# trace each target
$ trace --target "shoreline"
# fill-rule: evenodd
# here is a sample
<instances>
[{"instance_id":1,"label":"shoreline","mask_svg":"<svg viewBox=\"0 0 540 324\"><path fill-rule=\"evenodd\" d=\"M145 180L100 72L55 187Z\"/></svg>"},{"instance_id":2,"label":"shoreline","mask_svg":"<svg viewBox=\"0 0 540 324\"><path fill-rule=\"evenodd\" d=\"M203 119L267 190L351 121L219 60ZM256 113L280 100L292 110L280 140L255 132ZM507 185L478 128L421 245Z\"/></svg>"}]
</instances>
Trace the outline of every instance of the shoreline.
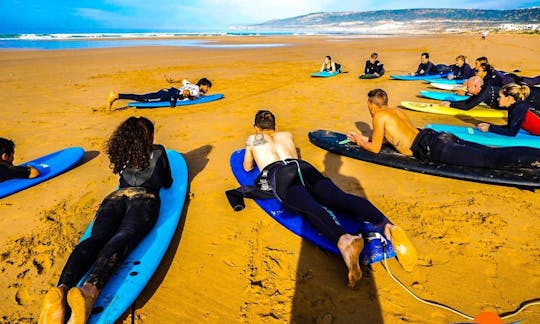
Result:
<instances>
[{"instance_id":1,"label":"shoreline","mask_svg":"<svg viewBox=\"0 0 540 324\"><path fill-rule=\"evenodd\" d=\"M366 197L391 220L403 228L419 252L419 265L411 274L402 270L394 259L388 261L392 273L421 297L441 302L473 316L483 311L506 312L514 309L524 301L536 298L540 287L538 274L540 223L538 192L436 177L379 166L331 154L310 144L306 134L313 129L328 129L343 132L356 129L370 131L370 117L365 105L367 90L380 87L389 93L391 107L403 100L430 101L417 97L418 91L427 88L427 83L391 81L387 76L415 69L421 52L428 51L435 63L451 63L458 54L466 54L470 62L484 54L501 70L521 69L524 75L540 75L540 66L537 62L540 37L491 34L485 42L476 35L360 39L332 42L321 36L268 37L266 41L280 43L288 40L295 46L259 48L144 47L49 51L0 51L0 90L7 95L2 104L1 136L16 141L15 164L70 146L83 146L87 153L84 163L66 173L44 183L0 200L0 253L2 260L2 321L32 323L37 317L44 292L56 282L66 259L104 197L117 186L117 179L110 170L103 145L114 128L129 116L146 116L156 124L156 142L183 153L189 168L189 193L178 230L160 267L139 298L134 309L136 323L183 322L282 322L351 323L363 319L367 323L450 323L464 321L457 315L419 303L393 282L379 263L366 270L358 291L346 288L346 270L340 257L325 252L291 234L248 200L244 212L232 212L223 192L238 186L227 163L233 150L242 148L252 129L252 117L258 109L270 109L276 114L278 129L291 131L303 156L345 190ZM204 76L213 81L212 93L223 93L225 98L211 103L173 109L124 109L128 101L117 101L112 112L103 109L110 91L144 93L167 87L163 74L195 81ZM431 122L470 126L475 120L405 111L417 128ZM367 81L357 79L368 56L376 50L387 71L383 78ZM324 56L329 54L349 72L326 80L309 78L309 74L319 68ZM540 307L529 307L511 320L532 322L540 318ZM247 37L219 37L219 41L230 44L246 42ZM123 323L131 323L131 315L125 315ZM504 123L503 119L492 119L493 123Z\"/></svg>"}]
</instances>

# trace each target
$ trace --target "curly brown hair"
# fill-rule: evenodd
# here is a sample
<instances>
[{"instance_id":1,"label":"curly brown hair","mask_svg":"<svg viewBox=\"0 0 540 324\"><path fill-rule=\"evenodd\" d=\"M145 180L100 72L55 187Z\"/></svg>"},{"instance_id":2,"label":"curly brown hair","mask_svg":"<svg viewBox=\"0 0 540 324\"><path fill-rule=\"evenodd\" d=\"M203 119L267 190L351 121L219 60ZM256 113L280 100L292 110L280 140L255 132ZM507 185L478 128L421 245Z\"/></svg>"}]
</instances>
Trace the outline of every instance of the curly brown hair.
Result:
<instances>
[{"instance_id":1,"label":"curly brown hair","mask_svg":"<svg viewBox=\"0 0 540 324\"><path fill-rule=\"evenodd\" d=\"M150 154L153 148L153 136L154 128L152 122L146 118L142 117L130 117L125 121L116 129L107 142L106 149L110 162L110 166L115 174L119 173L126 167L145 170L149 165Z\"/></svg>"}]
</instances>

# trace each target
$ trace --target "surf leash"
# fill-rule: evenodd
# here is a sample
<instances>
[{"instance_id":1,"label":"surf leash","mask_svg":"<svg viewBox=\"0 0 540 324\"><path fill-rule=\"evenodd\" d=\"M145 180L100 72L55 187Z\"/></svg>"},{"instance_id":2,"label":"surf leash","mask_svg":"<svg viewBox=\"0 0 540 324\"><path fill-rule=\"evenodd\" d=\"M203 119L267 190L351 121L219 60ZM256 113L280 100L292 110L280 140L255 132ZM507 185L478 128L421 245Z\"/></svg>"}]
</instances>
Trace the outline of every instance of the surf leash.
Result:
<instances>
[{"instance_id":1,"label":"surf leash","mask_svg":"<svg viewBox=\"0 0 540 324\"><path fill-rule=\"evenodd\" d=\"M387 258L386 249L387 245L386 240L381 240L381 244L383 248L383 262L382 266L393 280L414 298L419 301L426 304L444 309L465 318L469 320L474 320L475 318L469 315L444 304L438 302L425 299L420 297L413 292L404 284L397 278L392 274L387 263ZM540 298L534 298L529 300L522 302L515 310L498 314L499 317L503 320L507 319L516 315L525 309L531 306L536 305L540 305ZM512 322L511 324L520 322L522 321ZM474 324L474 322L470 323Z\"/></svg>"}]
</instances>

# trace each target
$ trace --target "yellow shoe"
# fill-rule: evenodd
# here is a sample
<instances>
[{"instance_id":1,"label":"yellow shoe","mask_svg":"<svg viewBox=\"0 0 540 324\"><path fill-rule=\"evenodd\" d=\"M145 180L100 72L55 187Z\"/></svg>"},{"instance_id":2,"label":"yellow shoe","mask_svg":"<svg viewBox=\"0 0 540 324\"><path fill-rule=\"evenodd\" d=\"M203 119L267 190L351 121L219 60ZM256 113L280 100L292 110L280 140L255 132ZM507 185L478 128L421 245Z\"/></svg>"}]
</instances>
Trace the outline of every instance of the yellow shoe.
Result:
<instances>
[{"instance_id":1,"label":"yellow shoe","mask_svg":"<svg viewBox=\"0 0 540 324\"><path fill-rule=\"evenodd\" d=\"M417 262L417 252L415 248L408 238L403 229L398 226L394 226L391 230L391 241L395 251L397 255L398 260L401 265L406 271L411 272L414 268Z\"/></svg>"}]
</instances>

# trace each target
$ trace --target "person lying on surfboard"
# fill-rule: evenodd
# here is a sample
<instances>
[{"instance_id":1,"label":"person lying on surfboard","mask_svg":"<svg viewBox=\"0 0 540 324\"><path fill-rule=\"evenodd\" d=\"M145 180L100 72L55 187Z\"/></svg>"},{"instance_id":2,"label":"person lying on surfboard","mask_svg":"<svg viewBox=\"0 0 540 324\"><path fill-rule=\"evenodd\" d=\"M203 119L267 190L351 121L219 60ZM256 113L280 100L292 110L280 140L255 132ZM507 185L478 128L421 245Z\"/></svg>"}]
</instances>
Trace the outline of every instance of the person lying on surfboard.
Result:
<instances>
[{"instance_id":1,"label":"person lying on surfboard","mask_svg":"<svg viewBox=\"0 0 540 324\"><path fill-rule=\"evenodd\" d=\"M182 81L182 87L178 88L172 87L168 89L162 89L156 92L144 94L129 94L114 92L115 91L110 92L107 102L107 106L109 110L112 108L112 104L117 100L132 100L140 102L159 101L169 101L171 107L176 107L177 100L192 100L200 97L208 92L212 86L211 81L206 78L201 78L195 85L186 80ZM167 76L165 78L167 82L172 83L180 82L179 81Z\"/></svg>"},{"instance_id":2,"label":"person lying on surfboard","mask_svg":"<svg viewBox=\"0 0 540 324\"><path fill-rule=\"evenodd\" d=\"M435 65L435 64L430 61L429 57L429 53L425 52L426 53L422 53L420 59L420 63L416 71L409 74L412 76L419 76L432 75L436 75L440 73L438 69Z\"/></svg>"},{"instance_id":3,"label":"person lying on surfboard","mask_svg":"<svg viewBox=\"0 0 540 324\"><path fill-rule=\"evenodd\" d=\"M388 95L383 89L374 89L368 92L367 106L372 117L373 130L371 139L355 131L348 132L347 136L350 141L373 153L379 153L384 141L389 142L400 153L407 156L412 156L420 160L457 165L497 169L510 168L540 168L540 149L528 147L489 147L476 143L465 141L450 133L437 131L430 129L416 129L403 110L388 107Z\"/></svg>"},{"instance_id":4,"label":"person lying on surfboard","mask_svg":"<svg viewBox=\"0 0 540 324\"><path fill-rule=\"evenodd\" d=\"M475 75L475 72L466 61L466 57L463 55L458 55L455 60L455 64L449 66L452 72L452 74L447 77L448 79L463 80L469 79L471 77Z\"/></svg>"},{"instance_id":5,"label":"person lying on surfboard","mask_svg":"<svg viewBox=\"0 0 540 324\"><path fill-rule=\"evenodd\" d=\"M333 62L331 56L325 56L325 58L321 66L320 71L321 72L341 72L341 65L338 63Z\"/></svg>"},{"instance_id":6,"label":"person lying on surfboard","mask_svg":"<svg viewBox=\"0 0 540 324\"><path fill-rule=\"evenodd\" d=\"M38 170L30 165L26 166L14 166L13 164L15 152L15 143L11 140L3 138L0 138L0 182L8 180L17 178L21 179L36 178L40 174Z\"/></svg>"},{"instance_id":7,"label":"person lying on surfboard","mask_svg":"<svg viewBox=\"0 0 540 324\"><path fill-rule=\"evenodd\" d=\"M328 178L324 176L313 166L298 156L292 134L288 132L275 130L275 117L269 110L260 110L255 114L254 130L255 134L249 136L247 140L243 166L246 171L251 171L256 165L262 173L254 185L260 190L271 193L282 202L285 207L295 212L300 212L323 235L334 242L341 253L348 270L348 286L352 288L356 286L362 275L359 263L359 256L363 249L364 242L361 236L347 233L335 219L331 210L341 211L360 222L369 222L380 228L392 243L397 254L398 260L405 270L412 271L416 263L417 257L416 251L401 228L393 224L372 204L364 198L344 192L339 188Z\"/></svg>"},{"instance_id":8,"label":"person lying on surfboard","mask_svg":"<svg viewBox=\"0 0 540 324\"><path fill-rule=\"evenodd\" d=\"M477 129L483 132L490 132L507 136L516 136L521 128L523 127L526 116L531 108L534 108L532 103L526 101L530 93L530 89L526 84L519 85L514 83L510 83L503 86L499 92L499 97L498 99L499 107L508 109L508 119L506 125L496 125L484 122L477 124ZM525 129L531 132L533 129Z\"/></svg>"},{"instance_id":9,"label":"person lying on surfboard","mask_svg":"<svg viewBox=\"0 0 540 324\"><path fill-rule=\"evenodd\" d=\"M160 211L160 199L159 192L161 188L169 188L173 181L170 167L165 148L161 145L153 144L154 134L154 127L151 121L143 117L129 117L114 132L107 143L107 152L113 172L120 175L119 189L109 194L102 202L96 213L90 237L82 241L76 246L67 260L56 286L51 288L45 296L39 320L39 324L63 323L68 305L71 310L71 316L68 323L86 323L94 303L105 284L130 251L142 240L155 224ZM78 283L90 269L90 274L82 286L77 287Z\"/></svg>"}]
</instances>

